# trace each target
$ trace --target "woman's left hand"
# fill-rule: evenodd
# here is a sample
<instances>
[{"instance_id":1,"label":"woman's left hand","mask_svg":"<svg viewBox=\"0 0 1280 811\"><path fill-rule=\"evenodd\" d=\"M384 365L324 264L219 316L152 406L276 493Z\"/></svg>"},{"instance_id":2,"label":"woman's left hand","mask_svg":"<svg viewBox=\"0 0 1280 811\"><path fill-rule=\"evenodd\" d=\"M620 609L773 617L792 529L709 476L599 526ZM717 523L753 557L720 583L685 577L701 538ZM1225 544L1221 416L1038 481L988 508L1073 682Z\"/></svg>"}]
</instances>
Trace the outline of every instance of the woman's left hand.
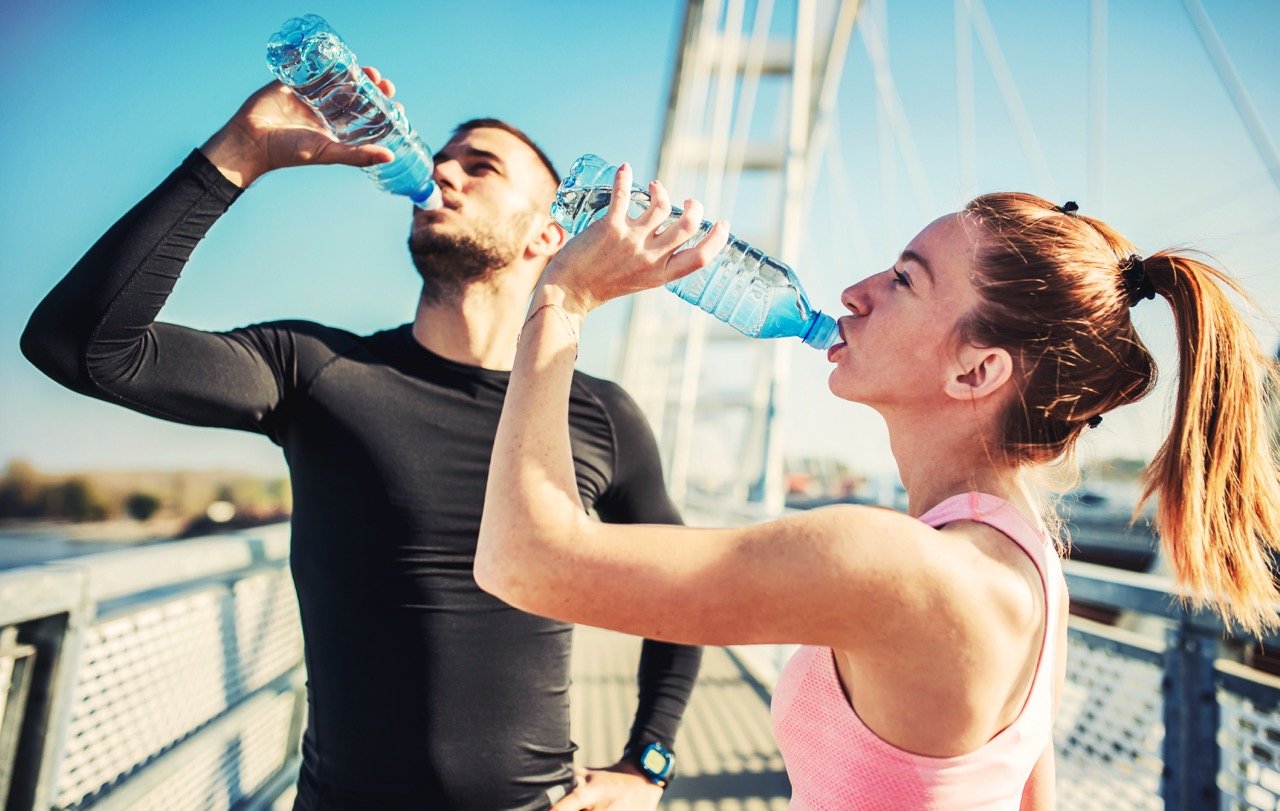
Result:
<instances>
[{"instance_id":1,"label":"woman's left hand","mask_svg":"<svg viewBox=\"0 0 1280 811\"><path fill-rule=\"evenodd\" d=\"M667 283L704 267L725 246L729 233L727 223L721 220L693 247L679 249L698 232L702 221L702 205L694 200L686 200L683 215L663 228L671 212L671 204L666 189L656 180L649 185L651 205L636 218L628 217L632 173L629 165L623 163L615 175L612 199L605 216L569 241L548 265L542 277L542 285L563 290L565 306L583 314L612 299Z\"/></svg>"}]
</instances>

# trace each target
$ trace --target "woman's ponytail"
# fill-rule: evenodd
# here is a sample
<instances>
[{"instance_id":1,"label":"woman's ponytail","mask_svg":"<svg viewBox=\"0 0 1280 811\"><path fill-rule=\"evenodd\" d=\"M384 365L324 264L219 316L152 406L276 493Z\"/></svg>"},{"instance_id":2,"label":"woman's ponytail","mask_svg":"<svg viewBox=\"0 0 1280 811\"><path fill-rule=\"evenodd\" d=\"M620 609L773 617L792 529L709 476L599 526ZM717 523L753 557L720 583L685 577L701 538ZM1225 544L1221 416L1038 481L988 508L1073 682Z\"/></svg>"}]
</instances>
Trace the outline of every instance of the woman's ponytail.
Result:
<instances>
[{"instance_id":1,"label":"woman's ponytail","mask_svg":"<svg viewBox=\"0 0 1280 811\"><path fill-rule=\"evenodd\" d=\"M1275 552L1280 548L1280 480L1266 408L1269 380L1277 373L1276 363L1261 351L1254 333L1228 296L1228 289L1248 299L1236 283L1217 269L1186 256L1165 252L1138 261L1153 291L1168 300L1174 315L1179 349L1179 371L1172 429L1144 474L1144 491L1139 507L1154 495L1158 500L1156 529L1179 582L1188 587L1193 601L1211 604L1230 620L1255 633L1278 626Z\"/></svg>"}]
</instances>

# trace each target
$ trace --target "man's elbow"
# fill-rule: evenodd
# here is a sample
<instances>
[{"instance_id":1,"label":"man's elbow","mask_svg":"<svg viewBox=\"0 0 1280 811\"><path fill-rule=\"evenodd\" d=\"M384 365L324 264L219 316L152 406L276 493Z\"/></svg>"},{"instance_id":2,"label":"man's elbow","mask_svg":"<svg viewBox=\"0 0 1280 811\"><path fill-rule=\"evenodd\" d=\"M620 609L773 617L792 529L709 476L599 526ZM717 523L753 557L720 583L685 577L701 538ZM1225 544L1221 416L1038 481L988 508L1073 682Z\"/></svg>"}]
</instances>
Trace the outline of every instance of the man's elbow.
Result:
<instances>
[{"instance_id":1,"label":"man's elbow","mask_svg":"<svg viewBox=\"0 0 1280 811\"><path fill-rule=\"evenodd\" d=\"M47 376L64 385L72 386L79 376L79 355L66 345L64 337L56 327L48 323L48 319L41 319L38 312L29 321L19 339L19 348L24 357L34 366Z\"/></svg>"}]
</instances>

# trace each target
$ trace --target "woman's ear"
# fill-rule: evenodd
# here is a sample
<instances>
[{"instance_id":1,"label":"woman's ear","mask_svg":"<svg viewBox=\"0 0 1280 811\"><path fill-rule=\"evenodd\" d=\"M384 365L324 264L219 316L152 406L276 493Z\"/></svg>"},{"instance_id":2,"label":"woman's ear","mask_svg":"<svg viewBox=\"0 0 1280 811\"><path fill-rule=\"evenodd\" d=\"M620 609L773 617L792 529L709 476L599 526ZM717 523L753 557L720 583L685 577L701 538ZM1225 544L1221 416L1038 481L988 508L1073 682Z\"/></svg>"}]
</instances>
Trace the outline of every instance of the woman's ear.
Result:
<instances>
[{"instance_id":1,"label":"woman's ear","mask_svg":"<svg viewBox=\"0 0 1280 811\"><path fill-rule=\"evenodd\" d=\"M1009 351L999 347L978 347L966 344L960 348L955 362L949 370L944 389L947 395L958 400L972 401L984 398L996 393L1012 378L1013 364Z\"/></svg>"}]
</instances>

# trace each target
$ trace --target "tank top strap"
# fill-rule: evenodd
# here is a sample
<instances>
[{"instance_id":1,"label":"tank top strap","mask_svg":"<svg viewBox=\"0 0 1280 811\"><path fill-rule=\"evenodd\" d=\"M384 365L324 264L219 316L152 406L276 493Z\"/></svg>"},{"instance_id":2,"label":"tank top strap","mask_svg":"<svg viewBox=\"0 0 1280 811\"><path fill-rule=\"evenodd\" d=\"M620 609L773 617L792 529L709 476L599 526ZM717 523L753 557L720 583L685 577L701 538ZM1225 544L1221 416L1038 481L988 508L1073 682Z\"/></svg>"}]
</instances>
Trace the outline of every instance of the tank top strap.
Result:
<instances>
[{"instance_id":1,"label":"tank top strap","mask_svg":"<svg viewBox=\"0 0 1280 811\"><path fill-rule=\"evenodd\" d=\"M1056 554L1052 552L1052 545L1043 531L1037 528L1031 521L1004 499L985 493L971 491L949 497L921 515L919 520L935 528L940 528L950 523L963 520L984 523L998 530L1020 546L1032 560L1047 584L1052 573L1049 557L1056 559Z\"/></svg>"},{"instance_id":2,"label":"tank top strap","mask_svg":"<svg viewBox=\"0 0 1280 811\"><path fill-rule=\"evenodd\" d=\"M1039 572L1044 592L1047 622L1041 649L1041 661L1051 661L1056 653L1055 620L1059 613L1063 596L1063 577L1061 561L1050 538L1005 499L985 493L970 491L947 498L919 517L922 522L938 529L954 521L968 520L986 524L996 529L1018 545L1031 560ZM1037 682L1044 679L1046 689L1053 693L1054 687L1051 673L1043 672L1038 663Z\"/></svg>"}]
</instances>

